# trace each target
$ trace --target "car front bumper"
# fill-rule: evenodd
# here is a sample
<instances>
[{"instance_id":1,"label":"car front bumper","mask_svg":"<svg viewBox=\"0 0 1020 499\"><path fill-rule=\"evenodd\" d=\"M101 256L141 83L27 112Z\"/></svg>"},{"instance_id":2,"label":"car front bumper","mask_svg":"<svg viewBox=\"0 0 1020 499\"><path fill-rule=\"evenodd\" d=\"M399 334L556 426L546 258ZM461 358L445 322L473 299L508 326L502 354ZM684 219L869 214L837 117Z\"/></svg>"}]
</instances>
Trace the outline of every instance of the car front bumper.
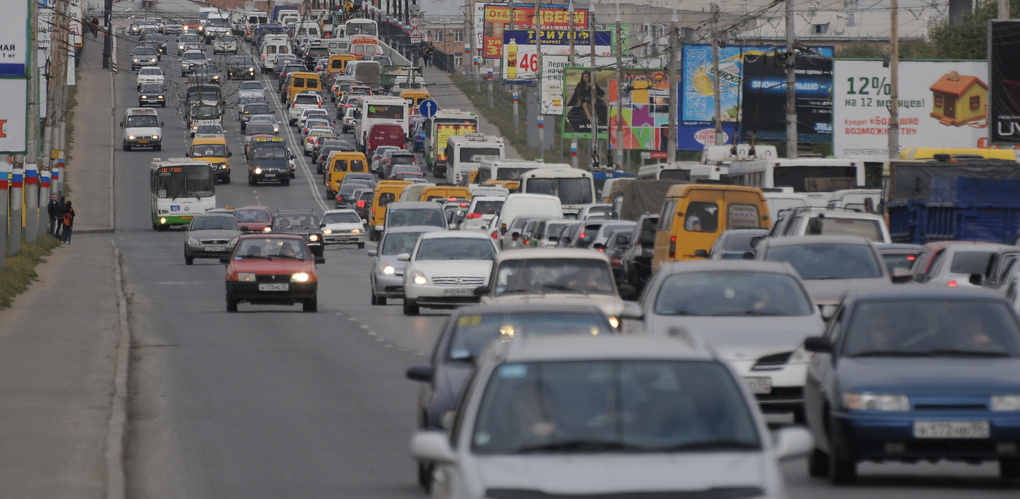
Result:
<instances>
[{"instance_id":1,"label":"car front bumper","mask_svg":"<svg viewBox=\"0 0 1020 499\"><path fill-rule=\"evenodd\" d=\"M389 275L381 273L375 270L375 278L374 291L377 296L392 298L404 298L403 276L402 272Z\"/></svg>"},{"instance_id":2,"label":"car front bumper","mask_svg":"<svg viewBox=\"0 0 1020 499\"><path fill-rule=\"evenodd\" d=\"M462 286L440 286L428 284L404 286L404 293L405 299L409 299L422 306L443 307L451 307L466 304L478 303L480 298L473 293L478 285Z\"/></svg>"},{"instance_id":3,"label":"car front bumper","mask_svg":"<svg viewBox=\"0 0 1020 499\"><path fill-rule=\"evenodd\" d=\"M363 231L361 234L341 233L323 234L323 242L326 244L364 244L365 240L365 235Z\"/></svg>"},{"instance_id":4,"label":"car front bumper","mask_svg":"<svg viewBox=\"0 0 1020 499\"><path fill-rule=\"evenodd\" d=\"M263 282L249 282L227 281L226 286L228 296L236 300L253 304L280 304L285 305L298 303L303 300L315 298L317 294L317 282L303 283L283 282L279 284L286 284L286 291L270 291L260 290L260 284L267 284Z\"/></svg>"},{"instance_id":5,"label":"car front bumper","mask_svg":"<svg viewBox=\"0 0 1020 499\"><path fill-rule=\"evenodd\" d=\"M187 244L185 251L185 255L195 258L213 258L217 259L230 256L234 249L233 245L225 244L205 244L195 245Z\"/></svg>"}]
</instances>

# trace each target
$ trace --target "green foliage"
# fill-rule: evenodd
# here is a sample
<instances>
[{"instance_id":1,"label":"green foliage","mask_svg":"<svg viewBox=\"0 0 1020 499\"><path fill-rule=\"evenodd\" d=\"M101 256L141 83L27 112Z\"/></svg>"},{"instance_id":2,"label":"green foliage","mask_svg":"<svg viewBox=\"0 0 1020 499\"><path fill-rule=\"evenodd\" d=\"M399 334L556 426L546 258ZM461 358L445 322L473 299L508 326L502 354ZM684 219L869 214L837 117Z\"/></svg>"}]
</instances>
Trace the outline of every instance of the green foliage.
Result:
<instances>
[{"instance_id":1,"label":"green foliage","mask_svg":"<svg viewBox=\"0 0 1020 499\"><path fill-rule=\"evenodd\" d=\"M997 2L993 0L983 0L976 4L972 13L964 16L958 26L949 26L949 19L943 19L932 22L929 29L928 44L918 47L920 58L964 60L971 59L987 59L987 32L988 20L997 18ZM1015 17L1020 11L1020 2L1010 2L1010 9L1011 17Z\"/></svg>"},{"instance_id":2,"label":"green foliage","mask_svg":"<svg viewBox=\"0 0 1020 499\"><path fill-rule=\"evenodd\" d=\"M59 241L51 235L41 235L35 243L28 244L23 239L19 254L7 257L2 268L0 268L0 309L5 309L11 306L15 297L27 290L30 283L36 280L38 276L35 271L35 267L40 263L45 261L45 257L50 255L53 248L59 246Z\"/></svg>"},{"instance_id":3,"label":"green foliage","mask_svg":"<svg viewBox=\"0 0 1020 499\"><path fill-rule=\"evenodd\" d=\"M835 56L842 59L880 59L886 57L888 52L886 45L869 42L851 42L837 50Z\"/></svg>"}]
</instances>

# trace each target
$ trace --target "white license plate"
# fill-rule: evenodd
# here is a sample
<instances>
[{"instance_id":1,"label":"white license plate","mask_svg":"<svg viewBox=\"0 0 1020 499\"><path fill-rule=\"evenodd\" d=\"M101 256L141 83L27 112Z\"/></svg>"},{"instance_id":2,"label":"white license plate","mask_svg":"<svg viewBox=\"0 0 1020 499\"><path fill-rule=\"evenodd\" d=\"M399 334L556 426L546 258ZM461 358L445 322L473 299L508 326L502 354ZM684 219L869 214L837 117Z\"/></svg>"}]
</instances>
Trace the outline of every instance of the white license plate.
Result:
<instances>
[{"instance_id":1,"label":"white license plate","mask_svg":"<svg viewBox=\"0 0 1020 499\"><path fill-rule=\"evenodd\" d=\"M259 291L267 291L271 292L288 291L289 289L289 283L265 283L263 284L259 284L258 287Z\"/></svg>"},{"instance_id":2,"label":"white license plate","mask_svg":"<svg viewBox=\"0 0 1020 499\"><path fill-rule=\"evenodd\" d=\"M772 390L772 380L768 377L745 377L744 380L747 386L753 394L769 394Z\"/></svg>"},{"instance_id":3,"label":"white license plate","mask_svg":"<svg viewBox=\"0 0 1020 499\"><path fill-rule=\"evenodd\" d=\"M473 289L463 288L458 288L456 289L448 289L444 290L444 295L449 296L469 296L473 294Z\"/></svg>"},{"instance_id":4,"label":"white license plate","mask_svg":"<svg viewBox=\"0 0 1020 499\"><path fill-rule=\"evenodd\" d=\"M226 250L227 249L223 246L207 246L206 249L207 252L222 252Z\"/></svg>"},{"instance_id":5,"label":"white license plate","mask_svg":"<svg viewBox=\"0 0 1020 499\"><path fill-rule=\"evenodd\" d=\"M273 178L277 175L274 173L267 173L262 175L266 178Z\"/></svg>"},{"instance_id":6,"label":"white license plate","mask_svg":"<svg viewBox=\"0 0 1020 499\"><path fill-rule=\"evenodd\" d=\"M990 437L990 426L988 421L914 421L913 428L914 437L920 439L985 439Z\"/></svg>"}]
</instances>

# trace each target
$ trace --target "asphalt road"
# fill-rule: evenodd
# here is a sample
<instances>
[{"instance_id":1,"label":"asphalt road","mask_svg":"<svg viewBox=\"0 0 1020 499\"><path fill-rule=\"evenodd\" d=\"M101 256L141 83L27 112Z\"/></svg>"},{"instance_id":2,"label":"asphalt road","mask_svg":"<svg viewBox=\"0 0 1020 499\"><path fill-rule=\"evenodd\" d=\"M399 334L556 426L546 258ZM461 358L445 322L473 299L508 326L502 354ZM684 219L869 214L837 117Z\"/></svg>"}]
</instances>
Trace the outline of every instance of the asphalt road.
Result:
<instances>
[{"instance_id":1,"label":"asphalt road","mask_svg":"<svg viewBox=\"0 0 1020 499\"><path fill-rule=\"evenodd\" d=\"M116 150L116 243L122 253L132 334L130 425L126 469L129 497L319 497L374 498L422 497L408 450L417 387L403 377L407 366L424 362L446 314L424 308L422 317L404 318L399 305L370 306L368 280L371 258L352 246L326 249L326 263L320 266L319 312L302 313L299 306L241 306L238 314L225 312L224 267L215 260L197 260L194 266L184 265L182 231L151 231L148 206L148 165L153 157L183 157L189 138L177 111L178 96L172 96L167 109L158 111L165 122L163 152ZM996 465L939 464L935 465L864 464L859 486L837 488L807 476L805 459L783 465L788 486L794 498L1014 497L1019 489L998 481ZM290 186L269 185L247 186L236 109L229 108L224 119L232 151L233 183L217 187L220 205L264 204L274 209L327 209L319 177L298 148L298 172ZM116 79L117 110L136 105L134 73L123 70ZM181 91L177 56L167 55L160 64ZM237 82L223 82L228 105ZM445 98L453 89L446 89L435 96L442 107ZM287 142L294 144L293 129L286 129ZM260 76L274 91L276 80ZM275 92L269 100L279 107Z\"/></svg>"}]
</instances>

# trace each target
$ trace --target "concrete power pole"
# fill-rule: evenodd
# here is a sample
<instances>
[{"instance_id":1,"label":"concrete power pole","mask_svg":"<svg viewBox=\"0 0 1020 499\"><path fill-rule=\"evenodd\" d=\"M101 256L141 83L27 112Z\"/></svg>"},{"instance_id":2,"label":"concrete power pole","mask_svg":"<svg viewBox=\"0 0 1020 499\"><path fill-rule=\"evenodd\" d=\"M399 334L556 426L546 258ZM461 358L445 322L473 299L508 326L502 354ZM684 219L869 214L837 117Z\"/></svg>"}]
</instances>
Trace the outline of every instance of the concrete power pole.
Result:
<instances>
[{"instance_id":1,"label":"concrete power pole","mask_svg":"<svg viewBox=\"0 0 1020 499\"><path fill-rule=\"evenodd\" d=\"M593 159L598 156L598 135L599 121L598 112L597 72L596 48L595 3L590 3L589 10L590 48L590 56L591 60L590 67L591 80L590 93L591 118L590 122L591 130L591 141L590 152ZM588 169L590 171L592 164L590 160Z\"/></svg>"},{"instance_id":2,"label":"concrete power pole","mask_svg":"<svg viewBox=\"0 0 1020 499\"><path fill-rule=\"evenodd\" d=\"M900 129L898 117L898 64L899 60L898 53L899 48L898 37L898 0L891 0L891 15L890 38L891 43L890 64L889 117L888 140L888 157L891 159L897 159L899 155L899 137Z\"/></svg>"},{"instance_id":3,"label":"concrete power pole","mask_svg":"<svg viewBox=\"0 0 1020 499\"><path fill-rule=\"evenodd\" d=\"M668 133L667 158L671 162L676 160L678 122L677 107L679 101L678 88L679 83L678 56L678 51L680 47L679 22L675 5L671 19L669 48L668 77L670 88L668 123L669 128Z\"/></svg>"},{"instance_id":4,"label":"concrete power pole","mask_svg":"<svg viewBox=\"0 0 1020 499\"><path fill-rule=\"evenodd\" d=\"M722 123L721 100L721 79L719 63L719 42L718 23L720 12L718 4L714 2L711 3L712 21L711 28L712 32L711 37L711 46L713 70L713 83L714 119L715 123L714 142L715 145L722 145L725 143ZM787 0L788 4L793 0Z\"/></svg>"},{"instance_id":5,"label":"concrete power pole","mask_svg":"<svg viewBox=\"0 0 1020 499\"><path fill-rule=\"evenodd\" d=\"M795 54L796 50L794 8L792 0L786 0L786 46L787 50L785 62L786 68L786 127L787 137L786 146L788 158L798 158L797 118L796 109L796 78L795 74L796 64Z\"/></svg>"},{"instance_id":6,"label":"concrete power pole","mask_svg":"<svg viewBox=\"0 0 1020 499\"><path fill-rule=\"evenodd\" d=\"M615 19L616 53L617 79L617 112L616 145L613 163L619 168L623 163L623 101L624 84L622 62L622 18L619 6L619 2L616 3L617 11Z\"/></svg>"},{"instance_id":7,"label":"concrete power pole","mask_svg":"<svg viewBox=\"0 0 1020 499\"><path fill-rule=\"evenodd\" d=\"M568 39L569 43L568 66L574 66L575 62L575 49L574 45L575 37L575 23L574 19L575 13L572 0L570 0L568 6L569 28L569 34ZM570 143L571 159L572 168L579 168L578 159L578 142L576 138L572 138ZM566 121L564 117L564 126L566 126Z\"/></svg>"}]
</instances>

